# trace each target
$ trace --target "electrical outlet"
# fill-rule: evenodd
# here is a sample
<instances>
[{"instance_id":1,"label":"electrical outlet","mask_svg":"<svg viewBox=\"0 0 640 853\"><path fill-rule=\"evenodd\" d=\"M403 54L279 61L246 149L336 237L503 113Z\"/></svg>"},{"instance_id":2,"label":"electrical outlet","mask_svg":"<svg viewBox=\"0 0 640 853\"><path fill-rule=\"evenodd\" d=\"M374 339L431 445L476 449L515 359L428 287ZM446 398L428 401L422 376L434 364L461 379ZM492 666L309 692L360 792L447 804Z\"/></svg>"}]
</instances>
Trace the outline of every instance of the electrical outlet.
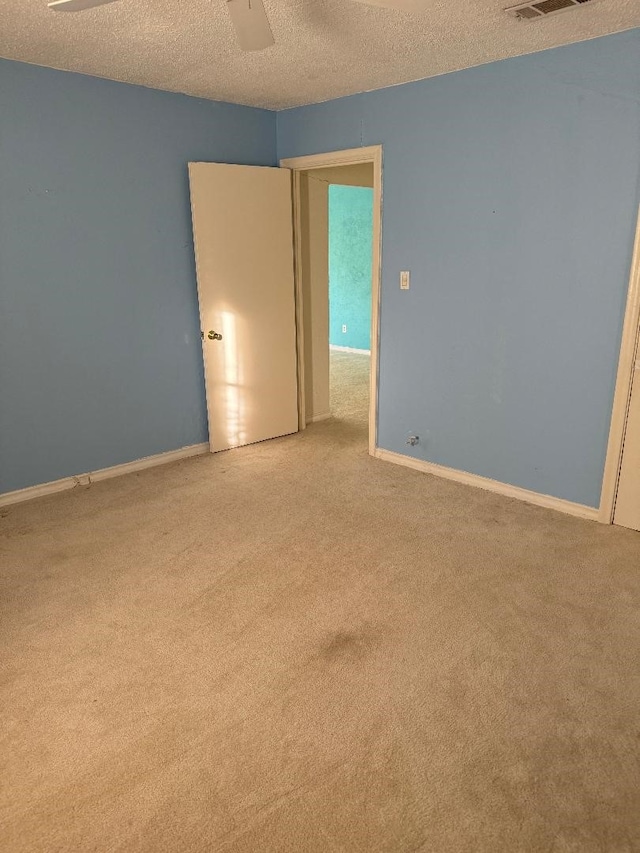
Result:
<instances>
[{"instance_id":1,"label":"electrical outlet","mask_svg":"<svg viewBox=\"0 0 640 853\"><path fill-rule=\"evenodd\" d=\"M347 326L348 325L344 324L342 326L342 333L346 333L347 331Z\"/></svg>"},{"instance_id":2,"label":"electrical outlet","mask_svg":"<svg viewBox=\"0 0 640 853\"><path fill-rule=\"evenodd\" d=\"M401 271L400 276L400 289L405 290L409 290L410 286L410 271Z\"/></svg>"}]
</instances>

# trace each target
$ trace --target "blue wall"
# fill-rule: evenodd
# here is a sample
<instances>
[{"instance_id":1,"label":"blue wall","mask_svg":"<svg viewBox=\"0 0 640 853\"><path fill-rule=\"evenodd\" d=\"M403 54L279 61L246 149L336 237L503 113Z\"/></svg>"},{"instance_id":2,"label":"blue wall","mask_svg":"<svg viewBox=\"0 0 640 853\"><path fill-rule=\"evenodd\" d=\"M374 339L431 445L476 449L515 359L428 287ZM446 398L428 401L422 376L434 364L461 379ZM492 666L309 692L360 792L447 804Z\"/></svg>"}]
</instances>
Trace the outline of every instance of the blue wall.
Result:
<instances>
[{"instance_id":1,"label":"blue wall","mask_svg":"<svg viewBox=\"0 0 640 853\"><path fill-rule=\"evenodd\" d=\"M278 113L278 156L286 157L382 143L384 147L383 272L381 319L378 443L381 447L595 507L599 501L640 189L640 29L410 84ZM398 278L402 269L411 270L411 291L400 292ZM404 445L410 431L422 436L415 449Z\"/></svg>"},{"instance_id":2,"label":"blue wall","mask_svg":"<svg viewBox=\"0 0 640 853\"><path fill-rule=\"evenodd\" d=\"M379 420L379 446L593 506L599 498L640 186L640 29L415 83L277 114L278 157L382 143L384 147L383 269ZM206 418L185 163L196 159L274 165L276 115L0 60L0 493L206 440ZM399 270L412 270L411 291L398 290ZM404 445L409 431L423 438L415 449Z\"/></svg>"},{"instance_id":3,"label":"blue wall","mask_svg":"<svg viewBox=\"0 0 640 853\"><path fill-rule=\"evenodd\" d=\"M0 60L0 493L207 440L207 428L188 191L187 161L204 160L269 165L275 164L275 114L263 111L198 99Z\"/></svg>"},{"instance_id":4,"label":"blue wall","mask_svg":"<svg viewBox=\"0 0 640 853\"><path fill-rule=\"evenodd\" d=\"M329 344L365 350L370 349L372 250L373 222L373 190L366 187L330 185L328 189L329 251L329 297L330 307ZM347 332L342 331L343 324L347 327Z\"/></svg>"}]
</instances>

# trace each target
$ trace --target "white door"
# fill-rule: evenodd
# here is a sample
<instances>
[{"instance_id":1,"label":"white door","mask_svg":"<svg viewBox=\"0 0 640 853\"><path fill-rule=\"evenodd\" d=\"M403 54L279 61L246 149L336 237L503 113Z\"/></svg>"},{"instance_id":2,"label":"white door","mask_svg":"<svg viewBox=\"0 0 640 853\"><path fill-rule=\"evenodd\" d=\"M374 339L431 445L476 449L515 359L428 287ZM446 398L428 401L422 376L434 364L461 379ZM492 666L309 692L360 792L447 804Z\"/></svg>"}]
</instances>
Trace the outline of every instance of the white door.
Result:
<instances>
[{"instance_id":1,"label":"white door","mask_svg":"<svg viewBox=\"0 0 640 853\"><path fill-rule=\"evenodd\" d=\"M296 344L294 297L291 174L289 169L205 163L189 163L189 172L198 290L203 346L210 447L214 452L296 432L298 428Z\"/></svg>"},{"instance_id":2,"label":"white door","mask_svg":"<svg viewBox=\"0 0 640 853\"><path fill-rule=\"evenodd\" d=\"M616 499L613 523L640 531L640 361L636 361L626 428L618 488Z\"/></svg>"}]
</instances>

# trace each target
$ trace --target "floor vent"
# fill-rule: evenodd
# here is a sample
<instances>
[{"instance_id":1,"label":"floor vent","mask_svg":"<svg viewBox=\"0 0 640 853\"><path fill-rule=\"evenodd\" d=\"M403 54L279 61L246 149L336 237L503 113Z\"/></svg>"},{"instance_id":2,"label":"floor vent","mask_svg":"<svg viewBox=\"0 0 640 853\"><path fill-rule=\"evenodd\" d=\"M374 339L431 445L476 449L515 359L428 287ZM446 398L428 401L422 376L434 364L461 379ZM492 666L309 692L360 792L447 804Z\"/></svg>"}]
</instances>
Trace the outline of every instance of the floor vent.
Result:
<instances>
[{"instance_id":1,"label":"floor vent","mask_svg":"<svg viewBox=\"0 0 640 853\"><path fill-rule=\"evenodd\" d=\"M572 8L580 6L586 3L592 2L592 0L540 0L537 2L522 4L504 9L508 14L520 20L532 20L565 11Z\"/></svg>"}]
</instances>

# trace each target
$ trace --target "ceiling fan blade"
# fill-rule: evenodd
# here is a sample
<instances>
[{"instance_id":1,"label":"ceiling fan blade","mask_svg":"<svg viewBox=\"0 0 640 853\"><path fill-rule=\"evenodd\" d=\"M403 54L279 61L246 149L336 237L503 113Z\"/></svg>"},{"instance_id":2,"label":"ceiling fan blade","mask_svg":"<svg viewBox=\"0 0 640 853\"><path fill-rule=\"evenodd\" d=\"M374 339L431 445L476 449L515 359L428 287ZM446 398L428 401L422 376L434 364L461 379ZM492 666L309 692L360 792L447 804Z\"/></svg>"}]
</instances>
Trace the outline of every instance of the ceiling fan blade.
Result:
<instances>
[{"instance_id":1,"label":"ceiling fan blade","mask_svg":"<svg viewBox=\"0 0 640 853\"><path fill-rule=\"evenodd\" d=\"M368 5L414 13L422 13L428 11L431 5L430 0L354 0L364 5Z\"/></svg>"},{"instance_id":2,"label":"ceiling fan blade","mask_svg":"<svg viewBox=\"0 0 640 853\"><path fill-rule=\"evenodd\" d=\"M226 0L232 23L235 29L239 44L243 51L257 51L272 46L275 42L263 4L262 0Z\"/></svg>"},{"instance_id":3,"label":"ceiling fan blade","mask_svg":"<svg viewBox=\"0 0 640 853\"><path fill-rule=\"evenodd\" d=\"M48 8L55 11L64 11L75 12L98 6L105 5L110 2L114 2L114 0L51 0L48 3Z\"/></svg>"}]
</instances>

